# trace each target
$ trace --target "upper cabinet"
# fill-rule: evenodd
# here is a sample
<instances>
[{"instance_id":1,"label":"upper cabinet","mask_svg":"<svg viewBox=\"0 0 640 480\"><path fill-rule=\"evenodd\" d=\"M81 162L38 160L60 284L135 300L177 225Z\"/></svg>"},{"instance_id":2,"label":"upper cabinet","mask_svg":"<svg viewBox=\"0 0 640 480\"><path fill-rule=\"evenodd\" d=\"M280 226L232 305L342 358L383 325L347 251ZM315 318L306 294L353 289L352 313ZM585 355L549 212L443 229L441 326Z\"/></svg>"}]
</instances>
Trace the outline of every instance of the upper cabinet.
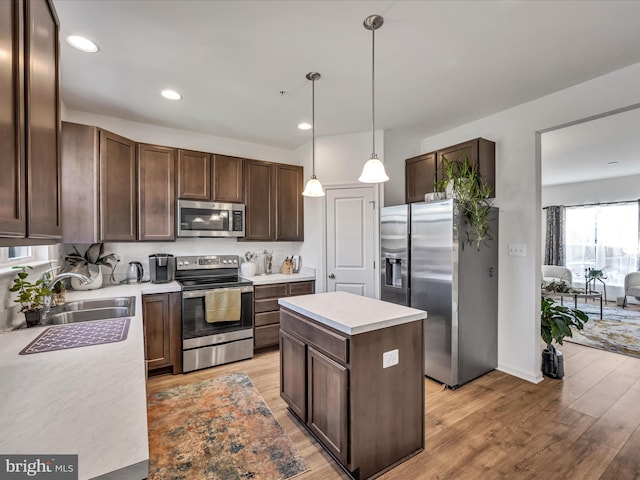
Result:
<instances>
[{"instance_id":1,"label":"upper cabinet","mask_svg":"<svg viewBox=\"0 0 640 480\"><path fill-rule=\"evenodd\" d=\"M177 156L177 182L178 198L191 200L210 201L211 199L212 156L208 153L198 152L180 149Z\"/></svg>"},{"instance_id":2,"label":"upper cabinet","mask_svg":"<svg viewBox=\"0 0 640 480\"><path fill-rule=\"evenodd\" d=\"M243 158L220 155L214 155L206 153L186 150L178 150L177 165L177 180L178 198L191 200L236 203L242 203L244 195L243 190Z\"/></svg>"},{"instance_id":3,"label":"upper cabinet","mask_svg":"<svg viewBox=\"0 0 640 480\"><path fill-rule=\"evenodd\" d=\"M276 233L275 240L290 241L300 241L304 240L303 198L302 193L304 184L303 173L303 168L299 166L283 164L276 164Z\"/></svg>"},{"instance_id":4,"label":"upper cabinet","mask_svg":"<svg viewBox=\"0 0 640 480\"><path fill-rule=\"evenodd\" d=\"M436 153L432 152L411 158L406 160L405 169L406 203L424 202L426 193L434 191L434 186L436 179Z\"/></svg>"},{"instance_id":5,"label":"upper cabinet","mask_svg":"<svg viewBox=\"0 0 640 480\"><path fill-rule=\"evenodd\" d=\"M62 234L61 202L60 185L61 180L60 157L59 46L58 42L59 22L52 3L46 0L35 0L27 1L9 0L0 3L0 48L7 55L0 55L0 159L0 237L59 240Z\"/></svg>"},{"instance_id":6,"label":"upper cabinet","mask_svg":"<svg viewBox=\"0 0 640 480\"><path fill-rule=\"evenodd\" d=\"M138 239L144 241L170 241L175 239L175 183L174 178L176 149L151 145L139 144L137 149L138 185Z\"/></svg>"},{"instance_id":7,"label":"upper cabinet","mask_svg":"<svg viewBox=\"0 0 640 480\"><path fill-rule=\"evenodd\" d=\"M275 239L275 218L276 202L275 198L276 172L276 164L269 162L254 160L245 160L244 165L244 196L246 207L245 240L254 240L267 241Z\"/></svg>"},{"instance_id":8,"label":"upper cabinet","mask_svg":"<svg viewBox=\"0 0 640 480\"><path fill-rule=\"evenodd\" d=\"M495 143L482 138L472 140L433 152L420 155L406 160L405 167L405 203L424 202L425 194L433 192L435 183L443 177L441 163L443 159L464 161L465 158L491 188L492 192L491 197L495 197Z\"/></svg>"},{"instance_id":9,"label":"upper cabinet","mask_svg":"<svg viewBox=\"0 0 640 480\"><path fill-rule=\"evenodd\" d=\"M243 185L243 159L241 158L215 154L213 162L213 201L219 202L242 203L244 198Z\"/></svg>"},{"instance_id":10,"label":"upper cabinet","mask_svg":"<svg viewBox=\"0 0 640 480\"><path fill-rule=\"evenodd\" d=\"M475 169L492 190L491 197L495 197L495 142L490 141L482 138L475 139L442 149L437 151L438 163L438 179L440 179L440 163L444 157L448 160L457 160L462 161L467 158L471 167Z\"/></svg>"}]
</instances>

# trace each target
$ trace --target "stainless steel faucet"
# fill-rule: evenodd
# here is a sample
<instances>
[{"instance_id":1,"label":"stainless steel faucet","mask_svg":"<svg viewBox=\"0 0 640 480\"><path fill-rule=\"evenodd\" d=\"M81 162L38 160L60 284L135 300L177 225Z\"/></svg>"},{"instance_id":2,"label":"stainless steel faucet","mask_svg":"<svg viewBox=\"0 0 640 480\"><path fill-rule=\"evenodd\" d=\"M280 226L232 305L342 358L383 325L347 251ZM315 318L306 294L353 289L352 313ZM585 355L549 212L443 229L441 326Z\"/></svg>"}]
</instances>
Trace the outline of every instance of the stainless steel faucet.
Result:
<instances>
[{"instance_id":1,"label":"stainless steel faucet","mask_svg":"<svg viewBox=\"0 0 640 480\"><path fill-rule=\"evenodd\" d=\"M91 278L79 273L71 272L66 272L55 275L48 281L49 274L53 274L53 272L58 270L61 267L55 267L44 272L43 277L45 281L45 286L50 290L60 280L67 278L75 278L79 280L83 286L92 282ZM43 298L44 302L43 316L47 317L46 316L50 310L51 306L51 295L48 295Z\"/></svg>"}]
</instances>

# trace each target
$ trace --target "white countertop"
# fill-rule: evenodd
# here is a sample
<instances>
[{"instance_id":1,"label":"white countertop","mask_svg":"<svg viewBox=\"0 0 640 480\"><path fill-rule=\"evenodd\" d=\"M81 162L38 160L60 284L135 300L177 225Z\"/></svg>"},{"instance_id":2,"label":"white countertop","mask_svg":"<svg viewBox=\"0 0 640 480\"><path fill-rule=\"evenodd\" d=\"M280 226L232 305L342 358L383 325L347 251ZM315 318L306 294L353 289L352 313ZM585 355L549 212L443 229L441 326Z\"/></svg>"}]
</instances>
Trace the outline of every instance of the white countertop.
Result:
<instances>
[{"instance_id":1,"label":"white countertop","mask_svg":"<svg viewBox=\"0 0 640 480\"><path fill-rule=\"evenodd\" d=\"M424 319L428 316L426 311L420 310L374 299L344 292L330 292L307 295L281 298L278 302L281 306L285 307L344 333L350 335L359 334Z\"/></svg>"},{"instance_id":2,"label":"white countertop","mask_svg":"<svg viewBox=\"0 0 640 480\"><path fill-rule=\"evenodd\" d=\"M277 273L265 275L259 275L248 277L243 277L250 281L255 285L261 285L283 283L306 281L315 280L315 273L309 273L302 271L301 273L293 274L283 274Z\"/></svg>"},{"instance_id":3,"label":"white countertop","mask_svg":"<svg viewBox=\"0 0 640 480\"><path fill-rule=\"evenodd\" d=\"M130 323L127 339L121 342L25 355L17 355L21 350L43 331L43 327L16 330L0 334L0 423L2 430L0 437L0 452L7 454L79 454L79 480L92 478L149 460L146 400L146 367L144 359L141 294L161 293L181 290L179 284L173 282L166 284L150 284L110 286L96 290L67 292L67 301L122 296L136 296L136 312Z\"/></svg>"}]
</instances>

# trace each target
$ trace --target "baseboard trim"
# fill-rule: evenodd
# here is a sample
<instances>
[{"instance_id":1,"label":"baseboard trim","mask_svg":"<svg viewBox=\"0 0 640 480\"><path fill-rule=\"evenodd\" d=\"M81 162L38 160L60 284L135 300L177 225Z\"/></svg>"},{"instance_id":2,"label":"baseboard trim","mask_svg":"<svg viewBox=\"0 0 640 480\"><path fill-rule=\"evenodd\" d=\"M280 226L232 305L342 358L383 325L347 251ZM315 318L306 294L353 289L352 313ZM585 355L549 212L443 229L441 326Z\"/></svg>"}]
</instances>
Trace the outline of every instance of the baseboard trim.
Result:
<instances>
[{"instance_id":1,"label":"baseboard trim","mask_svg":"<svg viewBox=\"0 0 640 480\"><path fill-rule=\"evenodd\" d=\"M497 368L500 371L532 383L537 384L541 382L544 378L541 372L534 372L526 371L503 364L499 364Z\"/></svg>"}]
</instances>

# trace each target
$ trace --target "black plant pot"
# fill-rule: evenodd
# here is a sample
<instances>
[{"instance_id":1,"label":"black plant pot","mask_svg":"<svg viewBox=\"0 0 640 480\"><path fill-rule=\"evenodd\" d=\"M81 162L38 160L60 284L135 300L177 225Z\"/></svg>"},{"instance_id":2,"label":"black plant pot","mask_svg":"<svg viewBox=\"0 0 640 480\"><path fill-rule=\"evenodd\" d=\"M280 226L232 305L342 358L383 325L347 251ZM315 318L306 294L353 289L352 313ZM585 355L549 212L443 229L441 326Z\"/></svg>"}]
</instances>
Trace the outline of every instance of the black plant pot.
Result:
<instances>
[{"instance_id":1,"label":"black plant pot","mask_svg":"<svg viewBox=\"0 0 640 480\"><path fill-rule=\"evenodd\" d=\"M24 312L27 327L31 327L36 326L41 324L42 314L42 310L30 310Z\"/></svg>"},{"instance_id":2,"label":"black plant pot","mask_svg":"<svg viewBox=\"0 0 640 480\"><path fill-rule=\"evenodd\" d=\"M542 352L542 372L545 376L556 379L560 379L563 378L564 374L563 353L555 349L552 345L548 345Z\"/></svg>"}]
</instances>

